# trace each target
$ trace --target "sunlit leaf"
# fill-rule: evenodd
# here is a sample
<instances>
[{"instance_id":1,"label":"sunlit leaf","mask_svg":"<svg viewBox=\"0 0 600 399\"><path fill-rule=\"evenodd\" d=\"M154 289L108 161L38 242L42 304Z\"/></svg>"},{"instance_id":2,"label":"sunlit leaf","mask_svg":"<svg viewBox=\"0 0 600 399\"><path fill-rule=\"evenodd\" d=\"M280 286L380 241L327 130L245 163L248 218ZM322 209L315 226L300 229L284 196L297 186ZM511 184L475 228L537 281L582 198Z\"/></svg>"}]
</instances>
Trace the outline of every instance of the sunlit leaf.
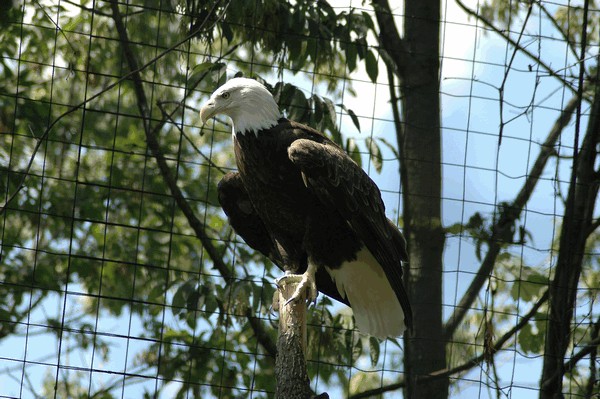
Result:
<instances>
[{"instance_id":1,"label":"sunlit leaf","mask_svg":"<svg viewBox=\"0 0 600 399\"><path fill-rule=\"evenodd\" d=\"M381 153L380 149L375 140L371 138L367 138L366 142L369 153L370 159L377 172L381 172L383 164L383 157Z\"/></svg>"}]
</instances>

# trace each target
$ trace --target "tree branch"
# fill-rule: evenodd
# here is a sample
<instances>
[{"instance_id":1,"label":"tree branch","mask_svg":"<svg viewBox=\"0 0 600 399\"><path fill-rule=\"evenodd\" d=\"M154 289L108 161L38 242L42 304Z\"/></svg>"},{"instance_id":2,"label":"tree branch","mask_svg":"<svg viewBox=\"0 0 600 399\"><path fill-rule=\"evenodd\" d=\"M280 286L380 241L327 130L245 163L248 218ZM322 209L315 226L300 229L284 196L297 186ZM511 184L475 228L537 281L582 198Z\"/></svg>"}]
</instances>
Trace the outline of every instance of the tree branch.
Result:
<instances>
[{"instance_id":1,"label":"tree branch","mask_svg":"<svg viewBox=\"0 0 600 399\"><path fill-rule=\"evenodd\" d=\"M110 14L99 11L93 8L87 7L81 4L75 2L71 0L62 0L66 3L70 5L81 9L81 10L93 13L96 15L104 16L105 17L112 18L112 15Z\"/></svg>"},{"instance_id":2,"label":"tree branch","mask_svg":"<svg viewBox=\"0 0 600 399\"><path fill-rule=\"evenodd\" d=\"M403 389L406 385L405 379L401 381L391 384L377 388L368 390L349 396L348 399L359 399L372 398L387 392L391 392L399 389Z\"/></svg>"},{"instance_id":3,"label":"tree branch","mask_svg":"<svg viewBox=\"0 0 600 399\"><path fill-rule=\"evenodd\" d=\"M246 318L254 333L254 335L258 342L264 349L269 356L275 359L277 353L277 349L276 344L272 338L268 333L264 323L252 313L252 309L248 308L245 313Z\"/></svg>"},{"instance_id":4,"label":"tree branch","mask_svg":"<svg viewBox=\"0 0 600 399\"><path fill-rule=\"evenodd\" d=\"M148 147L155 158L161 174L178 206L183 213L192 229L211 259L214 267L227 282L235 278L235 274L222 259L222 255L214 245L211 238L206 233L206 225L197 217L178 186L175 178L168 165L157 139L157 134L166 122L166 117L151 130L150 123L150 116L149 105L144 90L137 60L129 44L129 38L119 10L117 0L111 0L111 7L120 42L131 73L131 78L136 96L140 114L142 118ZM260 337L259 341L267 353L274 358L276 353L272 350L276 345L272 342L268 342L268 336L260 329L256 329L258 325L258 320L248 317L249 324L253 329L256 335ZM198 30L204 28L200 26ZM198 32L194 31L194 35Z\"/></svg>"},{"instance_id":5,"label":"tree branch","mask_svg":"<svg viewBox=\"0 0 600 399\"><path fill-rule=\"evenodd\" d=\"M589 236L594 233L595 230L599 227L600 227L600 218L594 220L589 227L589 229L585 232L586 236Z\"/></svg>"},{"instance_id":6,"label":"tree branch","mask_svg":"<svg viewBox=\"0 0 600 399\"><path fill-rule=\"evenodd\" d=\"M505 87L512 65L520 47L520 43L522 38L533 9L533 3L530 3L528 7L527 13L524 21L515 44L514 50L511 55L509 62L505 65L505 71L502 82L498 90L499 94L499 114L500 120L498 136L498 147L500 147L502 140L504 128L507 122L504 121L504 95Z\"/></svg>"},{"instance_id":7,"label":"tree branch","mask_svg":"<svg viewBox=\"0 0 600 399\"><path fill-rule=\"evenodd\" d=\"M589 365L590 375L587 384L585 388L585 392L586 398L592 398L594 390L598 383L597 364L597 359L598 349L597 344L591 351L589 355ZM600 317L593 325L590 334L592 341L599 339L600 329ZM590 304L590 311L593 311L593 300ZM565 366L565 368L568 372L572 368Z\"/></svg>"},{"instance_id":8,"label":"tree branch","mask_svg":"<svg viewBox=\"0 0 600 399\"><path fill-rule=\"evenodd\" d=\"M289 303L299 284L295 282L278 284L276 295L278 299L275 307L279 312L279 327L277 343L277 352L275 372L276 382L276 392L275 397L289 399L312 399L315 395L311 389L306 364L306 315L307 309L305 292L295 300ZM325 394L326 399L329 396Z\"/></svg>"},{"instance_id":9,"label":"tree branch","mask_svg":"<svg viewBox=\"0 0 600 399\"><path fill-rule=\"evenodd\" d=\"M600 86L596 85L593 102L590 111L585 134L578 151L578 139L580 115L579 108L574 138L574 155L568 195L560 234L558 255L553 279L550 283L550 301L545 339L544 358L540 383L540 399L560 397L563 387L563 378L565 373L564 360L573 333L572 320L577 300L577 289L582 271L585 248L588 236L585 234L593 222L594 210L599 188L595 168L600 140ZM582 41L583 42L581 59L584 58L586 22L584 17ZM589 4L586 0L584 16L587 12ZM583 78L583 63L582 63L580 85ZM600 52L597 59L600 61Z\"/></svg>"},{"instance_id":10,"label":"tree branch","mask_svg":"<svg viewBox=\"0 0 600 399\"><path fill-rule=\"evenodd\" d=\"M378 37L380 47L385 49L386 53L392 58L394 64L398 69L393 69L401 80L404 74L403 71L406 65L405 57L409 56L409 51L404 40L400 36L394 20L394 15L387 0L373 0L373 6L380 30Z\"/></svg>"},{"instance_id":11,"label":"tree branch","mask_svg":"<svg viewBox=\"0 0 600 399\"><path fill-rule=\"evenodd\" d=\"M600 338L598 335L598 330L596 327L595 332L595 338L593 335L591 341L589 342L568 360L567 360L563 366L565 370L565 372L569 372L573 370L578 362L585 357L590 354L597 351L600 344Z\"/></svg>"},{"instance_id":12,"label":"tree branch","mask_svg":"<svg viewBox=\"0 0 600 399\"><path fill-rule=\"evenodd\" d=\"M492 228L492 238L489 243L488 251L469 287L457 305L445 326L445 336L449 340L458 326L462 321L476 299L479 292L487 280L495 264L496 259L500 251L502 242L498 239L506 236L517 219L530 198L545 167L548 160L554 152L554 146L563 129L566 127L579 103L578 97L574 96L567 104L554 124L541 148L539 155L535 161L523 186L510 206L511 212L504 212Z\"/></svg>"},{"instance_id":13,"label":"tree branch","mask_svg":"<svg viewBox=\"0 0 600 399\"><path fill-rule=\"evenodd\" d=\"M564 364L564 368L565 372L569 372L573 370L576 364L585 357L593 352L597 350L600 345L600 337L596 337L596 338L592 340L566 362Z\"/></svg>"},{"instance_id":14,"label":"tree branch","mask_svg":"<svg viewBox=\"0 0 600 399\"><path fill-rule=\"evenodd\" d=\"M402 193L404 197L410 192L408 185L408 180L406 174L406 170L404 150L404 137L405 137L401 119L401 115L399 107L400 100L396 94L394 67L391 60L383 58L386 65L390 98L397 141L398 151L399 172L402 189ZM410 215L404 214L404 220L410 220ZM402 198L406 201L408 199Z\"/></svg>"}]
</instances>

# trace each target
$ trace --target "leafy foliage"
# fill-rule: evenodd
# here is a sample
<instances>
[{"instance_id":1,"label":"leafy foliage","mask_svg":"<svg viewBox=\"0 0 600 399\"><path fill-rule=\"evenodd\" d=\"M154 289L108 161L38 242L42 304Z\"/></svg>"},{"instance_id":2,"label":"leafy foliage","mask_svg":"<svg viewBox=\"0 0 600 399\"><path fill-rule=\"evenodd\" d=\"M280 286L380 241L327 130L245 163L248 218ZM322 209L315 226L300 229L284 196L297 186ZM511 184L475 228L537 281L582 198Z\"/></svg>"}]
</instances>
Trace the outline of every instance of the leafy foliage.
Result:
<instances>
[{"instance_id":1,"label":"leafy foliage","mask_svg":"<svg viewBox=\"0 0 600 399\"><path fill-rule=\"evenodd\" d=\"M143 388L145 397L153 397L171 381L176 381L175 397L247 397L250 389L255 397L270 397L274 389L273 356L264 342L274 342L275 325L270 312L275 267L235 238L216 202L216 186L222 175L234 167L227 125L198 126L197 104L234 73L264 79L287 116L328 133L360 165L367 156L377 172L383 167L383 148L400 158L397 148L381 137L358 139L342 134L338 114L346 112L359 134L362 128L357 114L339 101L338 78L363 66L371 82L380 78L379 52L369 46L368 37L377 31L371 13L359 8L337 9L327 2L234 1L134 1L121 5L135 58L145 67L140 71L160 145L173 176L233 277L222 276L178 207L148 148L133 83L124 77L128 71L115 30L110 3L85 0L77 6L70 3L27 2L23 8L0 5L0 191L4 201L24 186L0 214L0 341L22 333L29 317L38 317L51 335L64 338L81 350L93 350L99 361L107 361L121 350L110 345L111 334L99 334L97 320L134 320L139 324L127 340L149 343L129 357L132 376L145 371L166 384ZM490 336L510 329L521 314L540 299L552 276L544 265L529 265L510 252L514 246L532 242L531 234L517 221L503 238L494 236L494 224L515 209L502 202L493 214L473 213L466 222L448 226L446 234L467 236L474 242L476 257L480 261L493 239L503 243L488 285L489 301L480 297L473 307L486 312L471 312L448 346L451 367L489 347ZM350 394L382 385L382 377L365 370L349 376L348 368L357 364L375 367L383 361L381 342L355 333L352 317L326 297L310 312L308 348L310 373L326 384L334 382ZM589 240L578 303L593 304L576 316L574 347L590 342L590 319L597 318L597 289L599 283L598 234ZM121 386L116 382L86 387L88 374L63 375L47 375L40 394L46 396L120 398ZM544 304L511 341L522 352L536 357L541 353L548 311ZM529 3L492 0L482 8L484 16L511 26ZM573 43L580 41L581 9L571 7L566 14L559 9L551 15ZM283 77L284 71L299 75L309 69L315 83L326 83L330 96L309 94ZM64 319L45 313L44 302L63 295L80 304L80 313L64 311ZM587 25L592 43L598 43L597 12ZM392 360L393 369L401 369L402 354ZM264 337L257 333L253 321L264 327ZM283 72L274 79L274 67ZM137 381L123 377L124 384Z\"/></svg>"},{"instance_id":2,"label":"leafy foliage","mask_svg":"<svg viewBox=\"0 0 600 399\"><path fill-rule=\"evenodd\" d=\"M161 52L162 58L140 71L151 105L152 124L167 123L159 131L160 146L187 201L204 221L216 247L236 277L228 282L213 269L213 262L194 235L148 151L133 84L129 80L116 81L127 72L108 2L95 4L95 15L88 10L94 3L84 0L80 7L32 2L26 6L27 13L12 9L0 43L0 187L5 201L25 184L2 212L0 339L16 333L24 319L54 293L75 287L84 294L83 315L68 314L66 321L49 315L43 323L60 332L67 323L78 331L94 331L94 314L120 318L130 313L141 320L142 336L156 341L135 356L135 367L153 369L163 379L181 381L176 397L213 395L245 397L238 387L250 387L266 394L274 390L272 354L266 354L247 319L249 314L270 327L269 309L272 293L273 264L235 240L216 202L216 186L221 176L233 165L228 135L217 124L212 135L197 126L195 106L236 68L245 75L271 71L270 53L297 72L315 61L326 74L317 78L333 85L333 77L346 61L342 48L349 49L352 69L368 55L366 35L374 26L367 13L337 12L325 2L316 8L306 1L292 5L279 2L250 3L239 1L227 6L218 2L146 2L123 7L128 33L141 66L149 62ZM326 132L361 164L362 154L354 140L344 138L338 124L338 112L345 111L360 131L357 114L327 97L306 94L297 86L282 82L270 87L287 116ZM349 317L330 312L331 301L322 298L319 312L313 312L313 357L332 363L350 364L363 355L362 340L346 329L354 327ZM79 397L115 397L110 385L92 392L84 387L85 375L69 375L57 389ZM109 359L112 348L100 337L91 341L86 333L71 334L80 349L92 349ZM323 381L346 378L342 367L318 368ZM236 49L233 59L213 57L209 51L221 46ZM187 41L187 47L170 48L192 31L199 40ZM259 44L266 51L254 54L253 44ZM370 152L380 154L376 143L369 144ZM372 354L378 353L378 343L370 342ZM274 342L274 330L268 326L268 339ZM254 58L254 72L246 61ZM100 96L80 106L95 93ZM258 25L251 15L262 16ZM323 344L332 350L322 353ZM223 347L228 359L223 363ZM19 53L19 64L12 59ZM34 157L30 170L26 165Z\"/></svg>"}]
</instances>

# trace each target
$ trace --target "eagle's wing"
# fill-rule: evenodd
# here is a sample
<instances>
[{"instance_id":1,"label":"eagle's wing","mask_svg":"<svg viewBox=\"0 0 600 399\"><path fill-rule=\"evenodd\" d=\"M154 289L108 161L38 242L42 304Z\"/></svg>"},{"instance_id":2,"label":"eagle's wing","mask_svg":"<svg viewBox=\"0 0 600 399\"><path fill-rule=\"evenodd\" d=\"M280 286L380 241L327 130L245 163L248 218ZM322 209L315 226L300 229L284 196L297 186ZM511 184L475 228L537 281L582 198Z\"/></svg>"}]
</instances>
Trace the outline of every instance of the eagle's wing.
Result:
<instances>
[{"instance_id":1,"label":"eagle's wing","mask_svg":"<svg viewBox=\"0 0 600 399\"><path fill-rule=\"evenodd\" d=\"M218 199L221 206L228 218L230 224L238 235L242 237L247 244L254 249L259 251L267 257L271 258L277 255L273 248L273 243L262 221L256 212L251 202L240 176L238 172L231 172L226 174L218 184Z\"/></svg>"},{"instance_id":2,"label":"eagle's wing","mask_svg":"<svg viewBox=\"0 0 600 399\"><path fill-rule=\"evenodd\" d=\"M300 170L307 186L324 205L340 214L348 223L382 267L404 311L406 327L411 328L412 322L412 313L406 292L403 285L401 262L407 260L406 242L400 232L385 215L385 209L379 189L364 171L338 146L327 140L315 141L303 138L294 141L288 148L289 158Z\"/></svg>"},{"instance_id":3,"label":"eagle's wing","mask_svg":"<svg viewBox=\"0 0 600 399\"><path fill-rule=\"evenodd\" d=\"M235 172L231 172L226 174L218 184L218 199L221 206L228 218L230 224L238 235L252 248L260 252L267 257L280 268L282 269L283 262L280 258L279 253L276 249L266 227L253 206L239 173ZM348 301L340 296L338 292L335 284L328 273L324 270L317 270L315 278L318 290L325 294L349 306Z\"/></svg>"}]
</instances>

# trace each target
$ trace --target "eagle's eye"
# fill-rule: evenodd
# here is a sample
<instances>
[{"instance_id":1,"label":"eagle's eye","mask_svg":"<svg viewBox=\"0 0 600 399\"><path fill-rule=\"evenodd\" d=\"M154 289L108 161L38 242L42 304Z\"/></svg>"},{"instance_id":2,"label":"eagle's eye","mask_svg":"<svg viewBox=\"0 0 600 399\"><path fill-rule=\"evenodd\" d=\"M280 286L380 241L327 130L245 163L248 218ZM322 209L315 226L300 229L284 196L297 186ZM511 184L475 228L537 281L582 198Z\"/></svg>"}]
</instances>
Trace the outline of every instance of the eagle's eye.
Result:
<instances>
[{"instance_id":1,"label":"eagle's eye","mask_svg":"<svg viewBox=\"0 0 600 399\"><path fill-rule=\"evenodd\" d=\"M221 95L222 98L224 99L228 99L230 95L229 92L223 92Z\"/></svg>"}]
</instances>

